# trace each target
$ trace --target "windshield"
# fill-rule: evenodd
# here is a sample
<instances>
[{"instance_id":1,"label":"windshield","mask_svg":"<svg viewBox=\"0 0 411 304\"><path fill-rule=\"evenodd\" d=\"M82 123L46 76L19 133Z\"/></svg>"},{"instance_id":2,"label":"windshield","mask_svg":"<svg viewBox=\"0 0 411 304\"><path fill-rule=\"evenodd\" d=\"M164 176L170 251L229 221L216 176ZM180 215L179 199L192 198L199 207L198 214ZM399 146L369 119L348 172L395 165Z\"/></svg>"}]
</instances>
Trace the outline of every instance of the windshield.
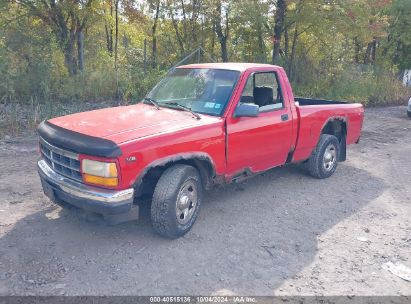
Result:
<instances>
[{"instance_id":1,"label":"windshield","mask_svg":"<svg viewBox=\"0 0 411 304\"><path fill-rule=\"evenodd\" d=\"M199 69L194 68L192 69L178 68L168 75L154 87L147 97L156 101L161 106L172 106L172 104L177 104L189 108L193 111L200 113L221 116L226 106L240 74L238 71L234 71L217 69Z\"/></svg>"}]
</instances>

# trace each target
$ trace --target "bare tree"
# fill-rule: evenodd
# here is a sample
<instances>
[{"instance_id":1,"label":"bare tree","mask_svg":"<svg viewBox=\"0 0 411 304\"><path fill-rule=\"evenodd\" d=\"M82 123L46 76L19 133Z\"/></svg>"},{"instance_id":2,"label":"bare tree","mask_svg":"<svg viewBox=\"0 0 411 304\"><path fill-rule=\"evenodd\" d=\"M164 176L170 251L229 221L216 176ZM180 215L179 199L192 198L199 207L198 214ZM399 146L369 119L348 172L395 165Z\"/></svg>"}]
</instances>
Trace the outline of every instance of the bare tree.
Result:
<instances>
[{"instance_id":1,"label":"bare tree","mask_svg":"<svg viewBox=\"0 0 411 304\"><path fill-rule=\"evenodd\" d=\"M115 58L115 68L117 71L118 63L118 32L119 34L118 27L118 12L119 0L115 0L115 44L114 48Z\"/></svg>"},{"instance_id":2,"label":"bare tree","mask_svg":"<svg viewBox=\"0 0 411 304\"><path fill-rule=\"evenodd\" d=\"M274 33L273 42L273 46L272 63L275 64L278 62L280 50L281 37L284 29L284 22L286 11L286 0L277 0L276 6L275 19Z\"/></svg>"},{"instance_id":3,"label":"bare tree","mask_svg":"<svg viewBox=\"0 0 411 304\"><path fill-rule=\"evenodd\" d=\"M216 2L215 16L214 19L214 28L220 43L221 51L221 57L223 61L224 62L228 62L228 55L227 44L229 33L229 12L228 8L226 8L225 15L225 27L223 30L222 24L223 22L222 13L223 15L222 4L220 0Z\"/></svg>"},{"instance_id":4,"label":"bare tree","mask_svg":"<svg viewBox=\"0 0 411 304\"><path fill-rule=\"evenodd\" d=\"M185 48L184 44L185 40L183 38L180 32L177 20L176 20L174 15L175 13L175 8L172 4L172 1L168 0L167 3L167 7L169 11L169 14L171 18L174 30L176 35L176 39L178 43L180 51L180 55L183 56L185 53Z\"/></svg>"},{"instance_id":5,"label":"bare tree","mask_svg":"<svg viewBox=\"0 0 411 304\"><path fill-rule=\"evenodd\" d=\"M111 57L113 54L113 29L111 23L106 20L104 26L105 26L106 42L106 47ZM112 0L108 0L109 10L109 15L112 19L113 15L113 5ZM105 8L104 9L104 13L106 13Z\"/></svg>"},{"instance_id":6,"label":"bare tree","mask_svg":"<svg viewBox=\"0 0 411 304\"><path fill-rule=\"evenodd\" d=\"M157 42L156 33L159 16L160 6L160 0L156 0L155 7L155 15L152 28L152 67L155 68L157 67Z\"/></svg>"},{"instance_id":7,"label":"bare tree","mask_svg":"<svg viewBox=\"0 0 411 304\"><path fill-rule=\"evenodd\" d=\"M55 35L58 44L64 55L65 61L65 65L70 75L76 74L78 70L82 71L84 67L84 31L88 23L90 15L86 12L82 14L82 11L90 10L93 0L88 0L84 2L63 0L59 1L53 0L31 1L32 0L14 0L14 2L27 8L29 14L40 18L44 23L50 27ZM75 53L77 43L77 58Z\"/></svg>"}]
</instances>

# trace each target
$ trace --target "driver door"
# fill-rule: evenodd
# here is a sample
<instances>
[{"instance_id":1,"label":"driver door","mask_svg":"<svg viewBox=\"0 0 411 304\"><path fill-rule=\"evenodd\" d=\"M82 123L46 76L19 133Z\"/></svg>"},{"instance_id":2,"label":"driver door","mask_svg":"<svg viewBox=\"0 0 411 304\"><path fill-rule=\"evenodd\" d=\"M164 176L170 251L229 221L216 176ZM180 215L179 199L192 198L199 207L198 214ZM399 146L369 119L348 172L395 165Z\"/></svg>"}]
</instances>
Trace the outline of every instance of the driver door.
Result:
<instances>
[{"instance_id":1,"label":"driver door","mask_svg":"<svg viewBox=\"0 0 411 304\"><path fill-rule=\"evenodd\" d=\"M277 74L275 71L266 71L262 72L256 72L249 75L240 99L238 103L253 103L259 105L259 115L256 117L227 117L227 167L229 175L233 176L241 173L245 170L250 170L253 172L263 171L268 169L285 163L289 152L291 148L292 126L292 115L287 103L284 100Z\"/></svg>"}]
</instances>

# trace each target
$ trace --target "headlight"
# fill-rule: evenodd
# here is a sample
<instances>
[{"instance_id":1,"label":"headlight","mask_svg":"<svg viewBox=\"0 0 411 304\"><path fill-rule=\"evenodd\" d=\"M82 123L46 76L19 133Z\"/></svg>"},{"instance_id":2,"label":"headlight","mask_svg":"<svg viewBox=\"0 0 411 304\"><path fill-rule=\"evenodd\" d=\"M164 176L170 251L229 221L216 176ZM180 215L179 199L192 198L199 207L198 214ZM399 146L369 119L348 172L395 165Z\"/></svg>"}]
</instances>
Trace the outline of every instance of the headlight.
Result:
<instances>
[{"instance_id":1,"label":"headlight","mask_svg":"<svg viewBox=\"0 0 411 304\"><path fill-rule=\"evenodd\" d=\"M118 185L118 175L116 163L112 162L103 162L86 159L82 159L82 165L83 181L88 183L105 186L114 187Z\"/></svg>"}]
</instances>

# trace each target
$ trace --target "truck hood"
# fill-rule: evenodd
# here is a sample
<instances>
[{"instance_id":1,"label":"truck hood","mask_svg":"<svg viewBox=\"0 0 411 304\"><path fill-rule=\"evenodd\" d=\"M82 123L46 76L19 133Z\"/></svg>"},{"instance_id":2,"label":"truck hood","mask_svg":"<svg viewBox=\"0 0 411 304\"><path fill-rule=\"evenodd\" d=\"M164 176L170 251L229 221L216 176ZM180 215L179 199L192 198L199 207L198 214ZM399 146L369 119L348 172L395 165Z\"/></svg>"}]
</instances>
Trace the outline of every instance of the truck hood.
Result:
<instances>
[{"instance_id":1,"label":"truck hood","mask_svg":"<svg viewBox=\"0 0 411 304\"><path fill-rule=\"evenodd\" d=\"M100 138L108 139L118 144L130 140L165 132L183 129L188 127L205 125L217 122L222 118L205 115L201 115L202 119L198 120L189 112L166 108L162 108L159 110L152 106L140 103L135 105L109 108L73 114L48 120L48 122L59 127L90 136Z\"/></svg>"}]
</instances>

